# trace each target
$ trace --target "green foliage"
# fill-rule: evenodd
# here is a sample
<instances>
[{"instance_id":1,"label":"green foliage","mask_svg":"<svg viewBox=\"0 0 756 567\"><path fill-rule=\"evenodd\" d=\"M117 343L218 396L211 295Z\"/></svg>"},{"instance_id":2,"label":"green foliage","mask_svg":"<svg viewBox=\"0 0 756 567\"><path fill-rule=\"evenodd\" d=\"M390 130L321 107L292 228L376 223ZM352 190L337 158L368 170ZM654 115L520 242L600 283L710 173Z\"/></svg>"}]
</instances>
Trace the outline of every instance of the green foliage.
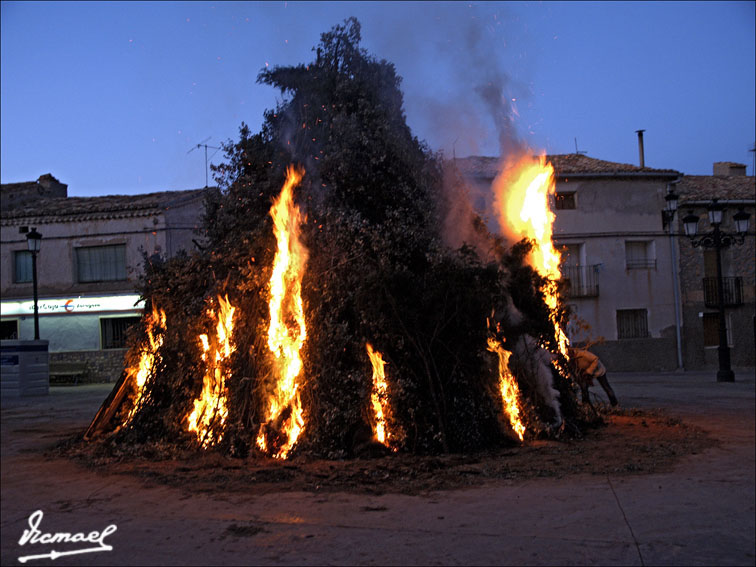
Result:
<instances>
[{"instance_id":1,"label":"green foliage","mask_svg":"<svg viewBox=\"0 0 756 567\"><path fill-rule=\"evenodd\" d=\"M388 427L394 448L419 453L473 450L508 442L510 438L502 413L495 356L486 350L487 318L508 301L526 316L515 324L501 318L501 336L514 343L524 332L551 346L555 338L541 291L544 282L524 261L530 245L525 241L508 250L498 245L498 262L484 265L471 249L450 250L442 245L438 207L442 183L441 159L413 136L405 121L399 78L392 63L376 60L360 47L360 24L352 17L322 36L311 64L261 70L257 81L280 89L285 97L276 109L267 111L261 131L255 135L242 123L238 141L224 143L226 163L213 167L220 189L208 195L204 223L205 249L164 262L147 260L141 291L148 302L167 310L168 322L163 360L149 381L145 402L125 435L143 441L159 436L191 443L182 423L202 385L197 336L208 328L207 310L218 295L227 295L237 310L229 392L230 407L223 449L244 457L254 445L265 397L271 386L272 356L265 345L268 287L275 246L269 208L283 185L286 167L292 163L304 164L306 175L294 198L308 215L301 232L310 254L302 287L309 335L305 344L302 395L307 424L297 450L330 457L353 456L373 421L370 403L372 369L365 346L369 341L387 362L389 412ZM144 341L144 330L133 338L134 349ZM572 395L569 385L559 390L564 398ZM526 400L528 407L536 404L535 393Z\"/></svg>"}]
</instances>

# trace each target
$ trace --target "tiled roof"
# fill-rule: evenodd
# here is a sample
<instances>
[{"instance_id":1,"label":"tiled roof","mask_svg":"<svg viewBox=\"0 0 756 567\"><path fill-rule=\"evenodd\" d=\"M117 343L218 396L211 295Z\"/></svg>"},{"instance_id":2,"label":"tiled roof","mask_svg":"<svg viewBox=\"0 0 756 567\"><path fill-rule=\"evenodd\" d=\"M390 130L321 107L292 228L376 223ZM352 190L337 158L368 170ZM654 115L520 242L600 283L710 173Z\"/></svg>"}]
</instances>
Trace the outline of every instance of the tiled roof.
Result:
<instances>
[{"instance_id":1,"label":"tiled roof","mask_svg":"<svg viewBox=\"0 0 756 567\"><path fill-rule=\"evenodd\" d=\"M731 167L739 167L746 168L745 164L741 164L736 162L715 162L715 165L721 165Z\"/></svg>"},{"instance_id":2,"label":"tiled roof","mask_svg":"<svg viewBox=\"0 0 756 567\"><path fill-rule=\"evenodd\" d=\"M677 186L677 191L680 196L680 204L691 201L710 200L714 198L732 200L754 200L756 196L756 179L752 176L724 176L686 175Z\"/></svg>"},{"instance_id":3,"label":"tiled roof","mask_svg":"<svg viewBox=\"0 0 756 567\"><path fill-rule=\"evenodd\" d=\"M146 215L161 209L166 209L201 197L205 189L157 192L138 195L112 195L92 197L41 198L28 205L17 208L2 211L1 217L3 221L32 217L50 222L58 220L81 220L85 218L113 218Z\"/></svg>"},{"instance_id":4,"label":"tiled roof","mask_svg":"<svg viewBox=\"0 0 756 567\"><path fill-rule=\"evenodd\" d=\"M6 183L2 184L1 188L3 192L30 191L38 189L40 185L39 185L38 181L27 181L29 182Z\"/></svg>"},{"instance_id":5,"label":"tiled roof","mask_svg":"<svg viewBox=\"0 0 756 567\"><path fill-rule=\"evenodd\" d=\"M652 174L658 174L664 176L672 176L679 175L678 171L665 169L641 168L631 164L626 164L601 160L581 154L560 154L558 155L547 155L546 159L554 166L556 175L595 174L630 174L641 173L645 175ZM492 178L499 172L500 159L495 157L472 156L464 158L458 158L453 161L463 174L475 177Z\"/></svg>"}]
</instances>

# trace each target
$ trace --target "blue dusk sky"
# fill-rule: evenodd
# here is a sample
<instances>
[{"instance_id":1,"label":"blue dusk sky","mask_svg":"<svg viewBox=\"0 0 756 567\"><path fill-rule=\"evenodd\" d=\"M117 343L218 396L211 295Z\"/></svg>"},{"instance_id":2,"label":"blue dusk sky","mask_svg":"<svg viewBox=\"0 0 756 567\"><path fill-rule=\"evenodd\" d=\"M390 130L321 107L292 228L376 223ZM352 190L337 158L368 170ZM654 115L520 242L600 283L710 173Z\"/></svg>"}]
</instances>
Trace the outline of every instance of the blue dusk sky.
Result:
<instances>
[{"instance_id":1,"label":"blue dusk sky","mask_svg":"<svg viewBox=\"0 0 756 567\"><path fill-rule=\"evenodd\" d=\"M645 129L645 165L692 174L711 174L713 161L745 162L752 176L756 135L755 2L288 2L1 2L1 183L31 181L48 172L69 186L69 196L132 194L205 186L204 149L197 149L198 142L214 146L237 137L242 120L257 132L265 109L274 107L280 93L255 81L259 71L266 66L310 63L321 34L351 15L362 23L362 45L375 57L393 62L402 79L407 120L415 135L446 155L498 155L498 140L492 116L476 88L494 80L506 87L501 106L514 117L518 137L539 153L562 154L581 150L593 158L638 164L637 129ZM210 148L211 162L219 163L223 153Z\"/></svg>"}]
</instances>

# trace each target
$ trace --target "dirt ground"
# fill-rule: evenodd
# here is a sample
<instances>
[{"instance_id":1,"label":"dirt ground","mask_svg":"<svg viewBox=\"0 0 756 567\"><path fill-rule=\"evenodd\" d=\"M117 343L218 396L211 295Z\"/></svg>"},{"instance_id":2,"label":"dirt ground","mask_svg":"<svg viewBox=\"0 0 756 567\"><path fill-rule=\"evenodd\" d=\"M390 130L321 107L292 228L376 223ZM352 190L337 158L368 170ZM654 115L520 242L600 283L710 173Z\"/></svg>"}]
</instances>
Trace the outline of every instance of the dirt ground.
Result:
<instances>
[{"instance_id":1,"label":"dirt ground","mask_svg":"<svg viewBox=\"0 0 756 567\"><path fill-rule=\"evenodd\" d=\"M397 454L375 458L362 458L338 461L297 458L285 461L256 457L239 459L212 452L185 452L177 458L166 458L160 447L148 448L141 456L126 453L119 457L97 456L80 442L67 441L47 453L49 458L72 458L84 467L97 470L101 474L133 475L142 479L171 486L184 486L193 493L250 492L264 494L283 490L287 491L424 494L433 491L472 487L496 479L560 478L577 474L647 474L669 470L681 457L703 451L716 443L703 430L686 424L657 410L622 410L602 408L604 425L589 429L581 439L555 440L528 440L521 446L464 455L420 456Z\"/></svg>"},{"instance_id":2,"label":"dirt ground","mask_svg":"<svg viewBox=\"0 0 756 567\"><path fill-rule=\"evenodd\" d=\"M605 426L588 430L582 439L550 441L528 440L522 445L479 454L418 457L396 454L387 457L341 461L234 459L211 453L172 455L154 446L154 454L116 459L71 454L71 439L82 433L109 391L107 384L54 388L46 397L2 401L0 565L17 565L20 557L62 550L49 545L20 545L20 539L34 510L44 510L43 530L87 532L115 524L118 530L107 540L113 549L56 558L55 565L525 565L579 564L584 565L754 565L755 392L753 371L738 374L735 384L719 384L710 373L613 376L612 382L623 409L607 411Z\"/></svg>"}]
</instances>

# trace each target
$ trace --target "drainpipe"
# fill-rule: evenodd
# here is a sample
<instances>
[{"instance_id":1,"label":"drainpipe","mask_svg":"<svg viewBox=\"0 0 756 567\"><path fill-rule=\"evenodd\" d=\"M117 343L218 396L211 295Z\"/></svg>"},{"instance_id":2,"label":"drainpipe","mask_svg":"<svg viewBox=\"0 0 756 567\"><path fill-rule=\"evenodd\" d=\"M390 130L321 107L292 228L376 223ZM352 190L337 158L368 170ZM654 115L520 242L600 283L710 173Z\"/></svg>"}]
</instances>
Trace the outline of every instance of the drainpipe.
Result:
<instances>
[{"instance_id":1,"label":"drainpipe","mask_svg":"<svg viewBox=\"0 0 756 567\"><path fill-rule=\"evenodd\" d=\"M671 219L668 226L673 284L674 305L676 338L678 370L684 370L683 361L681 337L681 325L682 325L680 309L680 293L677 264L676 244L673 232L673 223ZM681 177L671 182L667 185L667 192L671 191L672 187L683 179ZM639 139L642 147L642 131L639 131Z\"/></svg>"},{"instance_id":2,"label":"drainpipe","mask_svg":"<svg viewBox=\"0 0 756 567\"><path fill-rule=\"evenodd\" d=\"M639 164L640 168L644 168L645 166L644 152L643 137L643 133L646 130L641 129L636 131L638 138L639 160Z\"/></svg>"}]
</instances>

